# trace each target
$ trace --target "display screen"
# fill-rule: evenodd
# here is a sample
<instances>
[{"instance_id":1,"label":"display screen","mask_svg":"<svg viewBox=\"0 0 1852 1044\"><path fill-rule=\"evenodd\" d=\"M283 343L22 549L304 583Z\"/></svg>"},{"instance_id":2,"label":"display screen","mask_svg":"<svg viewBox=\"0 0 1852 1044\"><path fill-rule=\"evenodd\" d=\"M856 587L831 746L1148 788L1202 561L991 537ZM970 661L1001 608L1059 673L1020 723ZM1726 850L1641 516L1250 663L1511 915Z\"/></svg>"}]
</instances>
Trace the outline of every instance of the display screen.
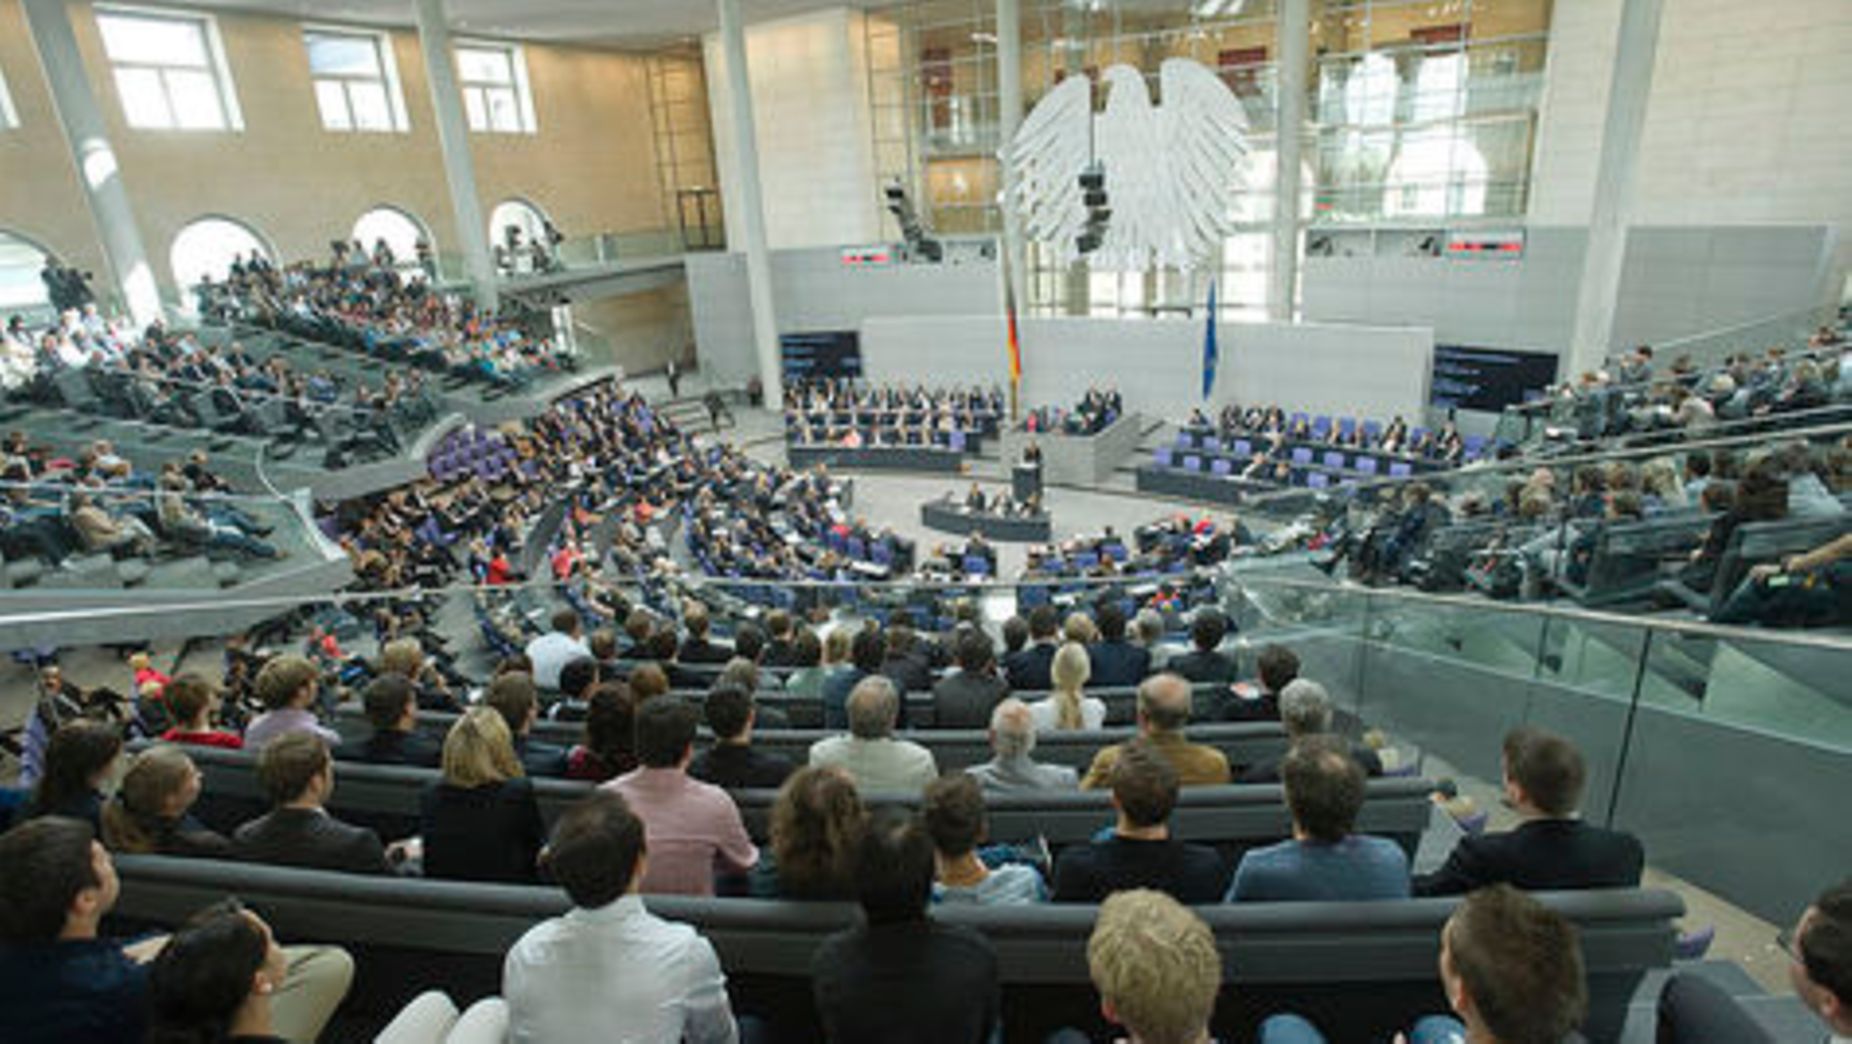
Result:
<instances>
[{"instance_id":1,"label":"display screen","mask_svg":"<svg viewBox=\"0 0 1852 1044\"><path fill-rule=\"evenodd\" d=\"M818 378L859 378L862 374L862 362L859 349L859 334L855 331L822 331L784 334L780 336L784 375L789 379Z\"/></svg>"},{"instance_id":2,"label":"display screen","mask_svg":"<svg viewBox=\"0 0 1852 1044\"><path fill-rule=\"evenodd\" d=\"M1558 358L1556 354L1452 345L1435 345L1429 403L1435 407L1494 412L1531 400L1544 393L1557 378Z\"/></svg>"}]
</instances>

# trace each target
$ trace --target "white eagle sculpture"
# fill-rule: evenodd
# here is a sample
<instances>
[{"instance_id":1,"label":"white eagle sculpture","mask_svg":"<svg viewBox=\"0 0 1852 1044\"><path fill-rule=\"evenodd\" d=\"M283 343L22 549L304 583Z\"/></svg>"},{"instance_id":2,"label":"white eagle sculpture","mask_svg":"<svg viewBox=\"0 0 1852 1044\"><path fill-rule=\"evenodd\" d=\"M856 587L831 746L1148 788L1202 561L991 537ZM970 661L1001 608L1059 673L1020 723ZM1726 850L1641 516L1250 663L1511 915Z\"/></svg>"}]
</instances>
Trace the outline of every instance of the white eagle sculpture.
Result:
<instances>
[{"instance_id":1,"label":"white eagle sculpture","mask_svg":"<svg viewBox=\"0 0 1852 1044\"><path fill-rule=\"evenodd\" d=\"M1012 177L1009 204L1021 218L1025 237L1060 250L1066 262L1080 256L1076 241L1090 217L1078 179L1096 161L1103 170L1111 215L1099 248L1088 255L1091 268L1140 272L1156 265L1190 270L1214 263L1232 226L1233 199L1242 186L1247 152L1247 120L1242 104L1219 77L1197 62L1173 57L1162 62L1159 77L1162 105L1153 107L1143 73L1129 65L1115 64L1101 74L1107 93L1103 112L1094 114L1089 77L1070 76L1043 97L1005 148L1003 159Z\"/></svg>"}]
</instances>

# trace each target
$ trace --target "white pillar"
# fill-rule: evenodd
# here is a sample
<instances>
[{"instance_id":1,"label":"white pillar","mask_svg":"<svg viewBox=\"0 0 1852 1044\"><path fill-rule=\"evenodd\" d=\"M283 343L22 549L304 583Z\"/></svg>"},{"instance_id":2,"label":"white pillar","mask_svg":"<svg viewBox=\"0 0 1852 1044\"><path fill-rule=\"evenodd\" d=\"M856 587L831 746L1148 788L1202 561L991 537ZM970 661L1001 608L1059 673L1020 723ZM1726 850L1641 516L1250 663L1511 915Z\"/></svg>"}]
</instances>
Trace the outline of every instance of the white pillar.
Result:
<instances>
[{"instance_id":1,"label":"white pillar","mask_svg":"<svg viewBox=\"0 0 1852 1044\"><path fill-rule=\"evenodd\" d=\"M1571 374L1599 368L1608 352L1616 347L1612 342L1629 223L1633 212L1638 154L1650 92L1664 0L1624 0L1610 80L1608 101L1598 156L1593 205L1567 372Z\"/></svg>"},{"instance_id":2,"label":"white pillar","mask_svg":"<svg viewBox=\"0 0 1852 1044\"><path fill-rule=\"evenodd\" d=\"M106 134L106 126L75 40L65 0L24 0L23 7L34 43L106 257L121 304L139 328L160 318L162 310L156 279L148 261L117 161Z\"/></svg>"},{"instance_id":3,"label":"white pillar","mask_svg":"<svg viewBox=\"0 0 1852 1044\"><path fill-rule=\"evenodd\" d=\"M736 160L734 165L739 187L735 197L740 210L738 226L742 233L756 352L765 405L773 410L782 409L782 368L770 268L747 53L738 0L717 0Z\"/></svg>"},{"instance_id":4,"label":"white pillar","mask_svg":"<svg viewBox=\"0 0 1852 1044\"><path fill-rule=\"evenodd\" d=\"M431 89L435 121L458 237L468 275L480 305L491 310L499 305L499 288L490 250L486 221L478 193L468 131L456 76L451 39L442 0L417 0L417 24L426 77Z\"/></svg>"},{"instance_id":5,"label":"white pillar","mask_svg":"<svg viewBox=\"0 0 1852 1044\"><path fill-rule=\"evenodd\" d=\"M1302 139L1306 120L1307 75L1310 17L1308 0L1280 0L1276 23L1276 45L1277 57L1275 210L1272 225L1271 271L1268 286L1268 317L1275 322L1293 321L1299 270L1299 253Z\"/></svg>"}]
</instances>

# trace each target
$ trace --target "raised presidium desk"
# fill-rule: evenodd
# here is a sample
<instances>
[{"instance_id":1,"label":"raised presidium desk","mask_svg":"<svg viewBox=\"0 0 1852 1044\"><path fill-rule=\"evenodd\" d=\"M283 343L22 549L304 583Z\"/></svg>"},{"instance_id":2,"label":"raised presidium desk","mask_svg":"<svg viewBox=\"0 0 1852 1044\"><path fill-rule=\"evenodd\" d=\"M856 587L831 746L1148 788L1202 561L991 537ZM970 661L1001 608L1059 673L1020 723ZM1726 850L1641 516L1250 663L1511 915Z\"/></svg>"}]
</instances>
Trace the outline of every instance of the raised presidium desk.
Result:
<instances>
[{"instance_id":1,"label":"raised presidium desk","mask_svg":"<svg viewBox=\"0 0 1852 1044\"><path fill-rule=\"evenodd\" d=\"M1051 538L1051 523L1047 512L1032 516L1002 515L985 512L973 512L949 494L942 498L926 502L921 508L921 523L930 529L967 537L974 529L988 539L1001 542L1048 542Z\"/></svg>"},{"instance_id":2,"label":"raised presidium desk","mask_svg":"<svg viewBox=\"0 0 1852 1044\"><path fill-rule=\"evenodd\" d=\"M789 465L796 470L824 463L832 468L917 471L955 474L959 472L964 461L964 454L948 448L923 446L892 446L851 448L826 444L788 444L787 451Z\"/></svg>"}]
</instances>

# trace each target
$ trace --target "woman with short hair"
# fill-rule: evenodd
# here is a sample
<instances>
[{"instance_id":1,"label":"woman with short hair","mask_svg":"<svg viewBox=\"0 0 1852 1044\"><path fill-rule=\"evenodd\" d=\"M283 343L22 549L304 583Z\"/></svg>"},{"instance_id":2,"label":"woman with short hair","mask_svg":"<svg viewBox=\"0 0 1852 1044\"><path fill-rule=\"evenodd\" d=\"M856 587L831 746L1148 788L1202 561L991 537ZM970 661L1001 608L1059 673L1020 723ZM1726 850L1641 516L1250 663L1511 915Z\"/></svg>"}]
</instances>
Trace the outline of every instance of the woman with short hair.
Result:
<instances>
[{"instance_id":1,"label":"woman with short hair","mask_svg":"<svg viewBox=\"0 0 1852 1044\"><path fill-rule=\"evenodd\" d=\"M544 828L531 782L523 777L523 769L513 747L512 734L500 713L487 706L470 708L452 725L442 749L442 780L427 787L420 802L424 869L426 877L508 883L537 882L537 858L543 842Z\"/></svg>"}]
</instances>

